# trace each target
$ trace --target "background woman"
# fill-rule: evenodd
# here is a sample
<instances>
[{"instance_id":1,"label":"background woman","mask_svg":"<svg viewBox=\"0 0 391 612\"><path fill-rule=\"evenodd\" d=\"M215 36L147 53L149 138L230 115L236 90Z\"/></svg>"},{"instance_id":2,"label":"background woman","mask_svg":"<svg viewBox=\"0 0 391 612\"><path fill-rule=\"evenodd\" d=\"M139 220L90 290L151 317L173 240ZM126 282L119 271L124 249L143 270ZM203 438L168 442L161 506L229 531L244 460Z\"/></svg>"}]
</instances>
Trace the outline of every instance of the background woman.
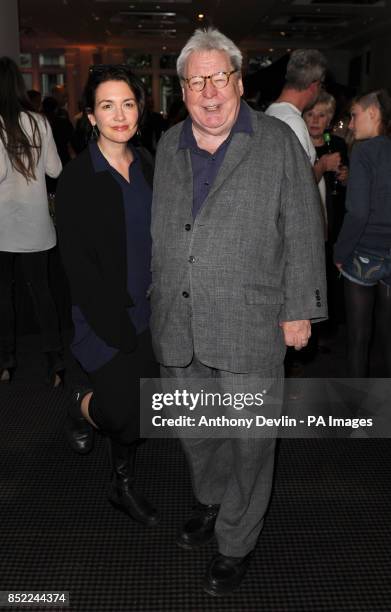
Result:
<instances>
[{"instance_id":1,"label":"background woman","mask_svg":"<svg viewBox=\"0 0 391 612\"><path fill-rule=\"evenodd\" d=\"M84 95L85 107L95 138L83 152L65 168L58 185L56 203L56 213L61 251L72 294L72 311L75 333L71 350L89 376L91 389L76 389L69 413L69 439L74 449L82 453L90 451L92 442L88 422L106 434L110 440L113 475L109 493L110 502L134 519L148 526L158 523L158 513L134 487L134 465L139 432L139 378L153 376L155 372L148 327L150 310L147 293L150 282L150 220L152 168L149 160L128 143L136 132L144 110L144 93L142 85L126 66L109 66L92 66Z\"/></svg>"},{"instance_id":2,"label":"background woman","mask_svg":"<svg viewBox=\"0 0 391 612\"><path fill-rule=\"evenodd\" d=\"M317 102L303 114L311 139L315 147L317 155L316 165L325 179L326 192L325 197L327 220L326 261L329 320L324 325L329 332L344 320L344 307L342 283L333 261L333 246L336 241L342 225L345 212L346 183L348 178L348 155L345 141L331 132L330 127L335 113L336 105L334 97L325 91L321 91ZM329 142L327 144L325 134L327 134Z\"/></svg>"},{"instance_id":3,"label":"background woman","mask_svg":"<svg viewBox=\"0 0 391 612\"><path fill-rule=\"evenodd\" d=\"M0 62L0 378L9 378L15 365L15 327L12 294L13 272L16 258L18 258L31 295L36 318L40 328L42 349L47 357L48 378L54 384L56 372L63 370L63 362L60 354L61 344L56 310L48 284L48 252L56 243L56 235L48 210L48 202L45 183L45 173L55 178L61 173L61 164L48 122L40 115L34 112L27 96L22 76L16 64L9 57L1 57Z\"/></svg>"},{"instance_id":4,"label":"background woman","mask_svg":"<svg viewBox=\"0 0 391 612\"><path fill-rule=\"evenodd\" d=\"M391 376L391 195L391 102L389 94L384 90L379 90L357 97L352 105L350 126L356 141L364 141L354 145L351 159L346 204L347 211L335 249L334 259L344 278L345 299L348 339L348 376L353 377L368 377L369 347L373 329L373 321L380 329L387 377Z\"/></svg>"}]
</instances>

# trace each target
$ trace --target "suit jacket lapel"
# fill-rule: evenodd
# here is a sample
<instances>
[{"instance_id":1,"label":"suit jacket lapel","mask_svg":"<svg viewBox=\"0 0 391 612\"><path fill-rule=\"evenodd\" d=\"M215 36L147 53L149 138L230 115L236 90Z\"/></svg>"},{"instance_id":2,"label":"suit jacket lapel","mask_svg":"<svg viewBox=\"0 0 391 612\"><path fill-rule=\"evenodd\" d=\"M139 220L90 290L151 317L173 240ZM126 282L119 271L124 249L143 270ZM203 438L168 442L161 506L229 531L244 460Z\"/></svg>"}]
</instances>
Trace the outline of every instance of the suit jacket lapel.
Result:
<instances>
[{"instance_id":1,"label":"suit jacket lapel","mask_svg":"<svg viewBox=\"0 0 391 612\"><path fill-rule=\"evenodd\" d=\"M234 134L234 135L229 145L221 167L215 179L204 204L206 204L209 198L213 196L218 189L223 185L226 180L234 170L242 161L248 150L249 145L251 141L251 137L248 133L241 132Z\"/></svg>"},{"instance_id":2,"label":"suit jacket lapel","mask_svg":"<svg viewBox=\"0 0 391 612\"><path fill-rule=\"evenodd\" d=\"M176 167L175 172L178 177L177 183L179 190L181 185L183 185L182 194L183 192L183 208L185 206L191 216L193 201L193 176L190 151L189 149L181 149L177 151L176 160Z\"/></svg>"}]
</instances>

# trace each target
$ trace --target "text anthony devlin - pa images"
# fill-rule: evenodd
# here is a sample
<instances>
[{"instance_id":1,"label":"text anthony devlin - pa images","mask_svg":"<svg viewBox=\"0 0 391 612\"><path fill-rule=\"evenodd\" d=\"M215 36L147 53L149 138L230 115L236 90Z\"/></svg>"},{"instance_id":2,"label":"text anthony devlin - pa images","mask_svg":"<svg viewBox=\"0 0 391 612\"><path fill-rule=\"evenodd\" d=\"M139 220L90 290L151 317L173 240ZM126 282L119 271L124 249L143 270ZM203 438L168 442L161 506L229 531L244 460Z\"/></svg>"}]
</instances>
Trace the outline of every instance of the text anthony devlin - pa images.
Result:
<instances>
[{"instance_id":1,"label":"text anthony devlin - pa images","mask_svg":"<svg viewBox=\"0 0 391 612\"><path fill-rule=\"evenodd\" d=\"M371 418L339 418L331 415L325 416L313 415L309 415L304 419L299 420L295 418L283 415L278 418L268 418L262 415L248 418L231 418L224 416L212 417L208 417L204 415L197 418L183 415L173 418L167 418L155 414L152 418L152 425L155 427L202 427L223 427L244 428L249 429L252 427L282 427L293 428L299 425L305 425L309 427L347 427L351 428L366 427L371 427L373 423Z\"/></svg>"}]
</instances>

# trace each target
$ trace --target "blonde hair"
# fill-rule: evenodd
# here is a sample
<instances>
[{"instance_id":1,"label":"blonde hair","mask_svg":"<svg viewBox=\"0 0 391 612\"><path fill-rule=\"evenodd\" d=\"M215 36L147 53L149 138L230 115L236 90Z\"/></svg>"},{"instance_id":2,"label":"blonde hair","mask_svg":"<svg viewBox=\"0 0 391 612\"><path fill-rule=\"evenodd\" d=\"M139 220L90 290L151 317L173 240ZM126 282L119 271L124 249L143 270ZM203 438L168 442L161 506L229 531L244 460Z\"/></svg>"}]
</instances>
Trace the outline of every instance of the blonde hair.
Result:
<instances>
[{"instance_id":1,"label":"blonde hair","mask_svg":"<svg viewBox=\"0 0 391 612\"><path fill-rule=\"evenodd\" d=\"M327 92L322 90L319 96L314 104L310 107L305 110L307 111L312 110L315 106L321 104L327 106L327 112L330 116L330 120L332 119L335 113L336 107L336 100L332 95Z\"/></svg>"}]
</instances>

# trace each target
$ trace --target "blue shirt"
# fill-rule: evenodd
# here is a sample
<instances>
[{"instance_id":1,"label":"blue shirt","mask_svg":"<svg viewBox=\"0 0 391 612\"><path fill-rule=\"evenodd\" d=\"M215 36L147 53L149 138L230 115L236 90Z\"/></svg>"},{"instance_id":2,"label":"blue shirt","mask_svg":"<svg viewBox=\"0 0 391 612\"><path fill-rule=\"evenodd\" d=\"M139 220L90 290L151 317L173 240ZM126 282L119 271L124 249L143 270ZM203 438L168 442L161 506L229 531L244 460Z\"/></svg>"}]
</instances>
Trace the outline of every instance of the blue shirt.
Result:
<instances>
[{"instance_id":1,"label":"blue shirt","mask_svg":"<svg viewBox=\"0 0 391 612\"><path fill-rule=\"evenodd\" d=\"M121 187L125 214L127 257L127 286L128 292L135 305L127 310L138 335L149 326L150 310L150 304L146 294L151 282L150 262L151 252L151 244L150 225L152 192L143 175L140 160L136 150L132 148L134 160L129 167L129 182L115 169L109 163L100 150L97 144L93 142L88 146L95 172L109 171ZM118 353L118 349L108 345L92 330L78 306L72 306L72 316L75 329L75 335L71 346L72 352L87 372L94 371L109 361Z\"/></svg>"},{"instance_id":2,"label":"blue shirt","mask_svg":"<svg viewBox=\"0 0 391 612\"><path fill-rule=\"evenodd\" d=\"M192 211L193 219L196 217L202 206L223 162L228 147L233 135L238 132L253 133L250 114L248 107L241 102L237 119L228 137L213 154L199 148L195 139L192 129L192 122L189 116L185 121L180 135L179 144L179 149L184 149L188 148L190 151L193 176L193 204Z\"/></svg>"}]
</instances>

